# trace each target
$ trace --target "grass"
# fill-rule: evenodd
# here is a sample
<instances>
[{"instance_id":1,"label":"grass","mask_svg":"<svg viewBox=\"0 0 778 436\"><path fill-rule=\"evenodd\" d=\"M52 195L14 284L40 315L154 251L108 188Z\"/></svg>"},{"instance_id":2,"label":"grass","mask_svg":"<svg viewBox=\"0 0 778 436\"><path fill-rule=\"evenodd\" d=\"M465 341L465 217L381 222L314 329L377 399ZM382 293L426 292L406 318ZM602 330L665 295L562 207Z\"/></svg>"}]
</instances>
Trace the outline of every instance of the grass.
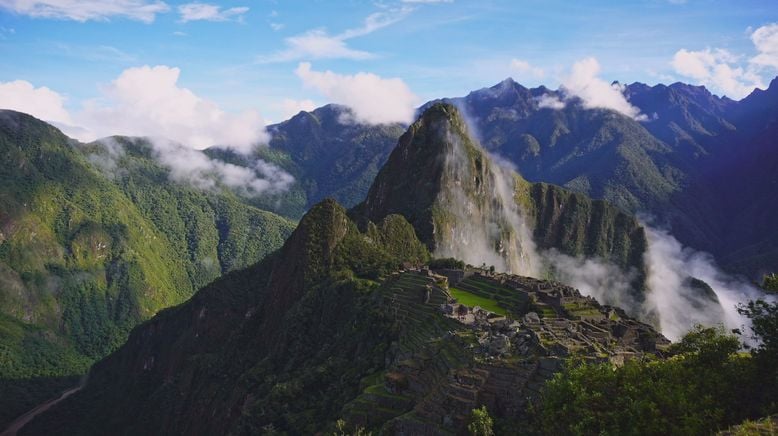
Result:
<instances>
[{"instance_id":1,"label":"grass","mask_svg":"<svg viewBox=\"0 0 778 436\"><path fill-rule=\"evenodd\" d=\"M507 311L503 308L494 300L482 297L461 289L454 287L450 287L450 292L459 303L469 307L479 306L484 309L504 316L507 315Z\"/></svg>"}]
</instances>

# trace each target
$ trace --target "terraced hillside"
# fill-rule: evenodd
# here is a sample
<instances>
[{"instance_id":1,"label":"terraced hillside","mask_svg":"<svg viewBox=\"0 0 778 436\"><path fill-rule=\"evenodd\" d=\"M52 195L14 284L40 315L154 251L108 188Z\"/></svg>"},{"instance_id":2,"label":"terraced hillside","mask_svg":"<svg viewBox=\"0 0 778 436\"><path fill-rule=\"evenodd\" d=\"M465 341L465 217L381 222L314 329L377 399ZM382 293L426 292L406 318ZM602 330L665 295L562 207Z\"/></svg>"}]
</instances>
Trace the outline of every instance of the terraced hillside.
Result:
<instances>
[{"instance_id":1,"label":"terraced hillside","mask_svg":"<svg viewBox=\"0 0 778 436\"><path fill-rule=\"evenodd\" d=\"M415 266L426 264L429 255L408 222L395 214L361 232L335 201L324 201L309 212L278 254L254 266L228 275L206 287L186 303L165 311L133 331L126 345L93 367L85 387L26 426L26 434L101 434L120 427L123 433L249 434L278 431L301 435L334 430L336 421L342 419L350 430L360 426L390 434L444 434L462 432L469 411L484 404L499 421L511 425L523 420L528 398L534 398L565 356L576 354L595 360L621 361L647 353L659 353L665 341L652 329L557 283L476 270L458 271L463 278L452 286L510 312L510 318L457 303L446 277ZM566 315L564 304L575 303L603 315L595 321ZM548 306L545 318L532 310Z\"/></svg>"},{"instance_id":2,"label":"terraced hillside","mask_svg":"<svg viewBox=\"0 0 778 436\"><path fill-rule=\"evenodd\" d=\"M450 287L447 278L424 270L394 273L381 284L380 292L398 330L398 337L391 345L388 359L392 362L381 370L367 376L361 381L362 393L343 407L343 420L354 428L362 427L388 434L459 434L466 425L470 411L485 404L506 428L523 420L528 402L537 397L545 382L560 368L563 357L574 354L597 361L621 362L644 353L659 353L669 343L649 327L628 318L623 313L581 295L574 289L555 283L518 276L490 275L484 271L470 271L467 278ZM465 301L477 301L502 310L482 311L475 307L460 308ZM565 295L565 300L555 300L557 291ZM576 311L586 311L587 317L577 316ZM510 313L510 317L501 316L499 312Z\"/></svg>"}]
</instances>

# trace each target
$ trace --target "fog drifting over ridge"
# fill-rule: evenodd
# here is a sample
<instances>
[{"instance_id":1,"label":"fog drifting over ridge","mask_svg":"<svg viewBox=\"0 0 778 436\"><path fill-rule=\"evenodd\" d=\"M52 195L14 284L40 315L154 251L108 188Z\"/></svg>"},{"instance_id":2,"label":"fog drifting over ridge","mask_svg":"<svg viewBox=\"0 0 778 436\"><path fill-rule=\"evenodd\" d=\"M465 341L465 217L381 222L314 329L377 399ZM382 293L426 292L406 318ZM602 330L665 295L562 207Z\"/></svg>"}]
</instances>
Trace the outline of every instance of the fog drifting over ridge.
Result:
<instances>
[{"instance_id":1,"label":"fog drifting over ridge","mask_svg":"<svg viewBox=\"0 0 778 436\"><path fill-rule=\"evenodd\" d=\"M246 156L252 163L248 166L241 166L211 158L202 151L193 149L165 138L127 138L131 141L147 141L151 148L151 154L154 159L169 170L168 177L171 181L188 185L201 190L213 191L222 186L232 189L243 195L251 197L261 195L285 192L295 180L293 176L278 166L260 159ZM124 145L111 136L97 141L104 148L104 153L91 153L87 158L107 175L120 176L123 170L119 162L125 155Z\"/></svg>"},{"instance_id":2,"label":"fog drifting over ridge","mask_svg":"<svg viewBox=\"0 0 778 436\"><path fill-rule=\"evenodd\" d=\"M647 275L645 298L640 302L632 288L636 271L626 271L606 259L568 256L556 250L539 250L532 239L532 227L526 220L527 214L514 199L516 169L508 162L483 150L489 175L494 181L493 190L475 194L490 196L486 201L476 200L490 209L482 212L462 190L460 178L473 176L465 163L467 159L457 137L448 133L446 139L453 144L446 156L446 173L453 177L446 184L443 204L449 205L457 224L433 253L438 257L454 257L473 265L493 265L497 271L539 277L551 273L556 280L577 288L582 294L595 297L599 302L620 307L643 321L654 324L665 336L674 341L699 324L709 326L721 325L728 329L741 329L748 325L748 319L737 312L737 305L765 296L762 292L746 281L723 272L716 265L713 256L684 246L667 231L653 227L644 220L640 224L645 228L648 246L643 259ZM477 135L474 122L462 107L460 113L472 137ZM713 290L715 299L693 284L693 279L701 280Z\"/></svg>"}]
</instances>

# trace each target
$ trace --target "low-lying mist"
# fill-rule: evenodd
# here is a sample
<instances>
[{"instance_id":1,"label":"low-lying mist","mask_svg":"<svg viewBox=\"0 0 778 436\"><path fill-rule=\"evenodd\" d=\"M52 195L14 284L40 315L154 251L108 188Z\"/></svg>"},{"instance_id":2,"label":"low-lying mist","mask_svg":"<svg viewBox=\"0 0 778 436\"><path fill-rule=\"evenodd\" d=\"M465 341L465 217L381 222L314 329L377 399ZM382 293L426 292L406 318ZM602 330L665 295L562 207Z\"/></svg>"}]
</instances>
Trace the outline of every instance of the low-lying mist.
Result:
<instances>
[{"instance_id":1,"label":"low-lying mist","mask_svg":"<svg viewBox=\"0 0 778 436\"><path fill-rule=\"evenodd\" d=\"M722 325L729 329L744 328L748 320L737 312L737 305L762 296L762 292L746 281L726 274L719 269L710 255L682 246L669 232L651 227L644 223L648 240L648 251L643 255L647 273L645 299L633 289L637 271L626 271L606 259L574 257L553 250L538 250L532 238L531 226L527 223L525 214L514 199L515 185L513 170L496 157L486 164L492 184L483 183L486 189L475 194L492 198L471 200L463 188L463 178L473 177L466 165L468 161L461 146L454 146L446 159L447 172L453 179L444 194L444 200L454 224L434 255L441 257L455 257L473 265L492 265L498 271L531 276L548 276L579 289L583 294L592 296L602 303L621 307L630 314L654 325L671 340L677 340L699 323L707 326ZM458 139L449 135L449 141L456 143Z\"/></svg>"},{"instance_id":2,"label":"low-lying mist","mask_svg":"<svg viewBox=\"0 0 778 436\"><path fill-rule=\"evenodd\" d=\"M658 314L660 330L670 339L678 339L696 324L711 325L721 324L730 329L741 328L746 325L748 320L737 312L737 305L760 297L764 294L746 281L727 274L719 269L711 255L685 247L667 231L654 228L644 224L648 239L648 250L643 257L648 271L647 285L649 290L643 309L647 311L653 310ZM691 279L703 280L714 291L717 302L692 285Z\"/></svg>"},{"instance_id":3,"label":"low-lying mist","mask_svg":"<svg viewBox=\"0 0 778 436\"><path fill-rule=\"evenodd\" d=\"M286 191L294 181L294 177L279 167L264 160L252 157L250 166L242 166L213 159L203 152L166 139L154 138L143 138L151 147L151 154L154 159L169 170L168 176L171 181L189 185L202 190L215 190L220 187L227 187L247 196L257 196L263 194L274 194ZM125 154L125 146L114 138L105 138L98 141L104 148L104 152L89 154L88 159L105 173L112 176L119 176L125 172L120 163Z\"/></svg>"},{"instance_id":4,"label":"low-lying mist","mask_svg":"<svg viewBox=\"0 0 778 436\"><path fill-rule=\"evenodd\" d=\"M514 191L513 174L500 166L485 164L482 168L485 174L471 167L471 162L459 137L448 130L448 126L442 126L449 147L445 160L446 189L442 193L439 201L443 206L441 213L446 214L444 231L448 233L437 242L436 254L441 257L453 257L475 265L490 264L500 271L508 271L525 275L537 275L539 264L533 239L513 196ZM473 204L473 198L481 199L478 204Z\"/></svg>"}]
</instances>

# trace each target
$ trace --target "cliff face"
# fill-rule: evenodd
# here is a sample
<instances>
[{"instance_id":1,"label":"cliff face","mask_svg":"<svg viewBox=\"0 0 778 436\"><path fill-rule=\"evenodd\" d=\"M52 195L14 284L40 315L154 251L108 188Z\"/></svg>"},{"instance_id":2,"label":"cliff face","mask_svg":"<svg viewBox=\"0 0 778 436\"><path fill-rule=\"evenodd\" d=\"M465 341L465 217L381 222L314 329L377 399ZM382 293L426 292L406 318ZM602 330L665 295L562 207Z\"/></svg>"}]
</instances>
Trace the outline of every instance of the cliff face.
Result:
<instances>
[{"instance_id":1,"label":"cliff face","mask_svg":"<svg viewBox=\"0 0 778 436\"><path fill-rule=\"evenodd\" d=\"M527 188L529 200L527 209L530 216L534 218L534 237L538 246L545 249L555 248L564 253L574 256L597 257L609 260L625 270L634 269L637 273L636 283L641 290L645 276L643 257L648 245L644 229L634 217L623 212L603 200L592 200L584 195L566 190L557 186L543 183L532 183Z\"/></svg>"},{"instance_id":2,"label":"cliff face","mask_svg":"<svg viewBox=\"0 0 778 436\"><path fill-rule=\"evenodd\" d=\"M464 121L454 106L440 103L430 106L402 137L387 163L379 173L364 202L355 208L354 213L375 221L390 213L402 214L414 227L419 237L438 256L453 256L474 264L494 265L500 270L533 275L541 273L543 266L536 249L556 249L568 255L605 258L626 270L632 268L638 271L638 288L642 288L644 271L642 255L646 247L645 234L636 219L603 201L596 201L553 185L528 182L515 173L496 164L470 136Z\"/></svg>"}]
</instances>

